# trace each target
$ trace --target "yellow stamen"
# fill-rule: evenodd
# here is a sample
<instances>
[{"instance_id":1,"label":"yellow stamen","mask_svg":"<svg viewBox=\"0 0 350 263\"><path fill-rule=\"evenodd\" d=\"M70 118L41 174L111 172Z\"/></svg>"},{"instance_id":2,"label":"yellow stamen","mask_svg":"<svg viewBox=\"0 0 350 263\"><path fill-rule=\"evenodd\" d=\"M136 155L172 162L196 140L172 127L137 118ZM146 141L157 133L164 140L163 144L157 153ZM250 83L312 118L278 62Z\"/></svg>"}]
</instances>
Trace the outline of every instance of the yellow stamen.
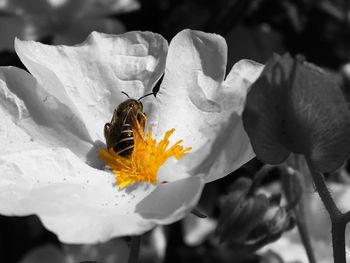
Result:
<instances>
[{"instance_id":1,"label":"yellow stamen","mask_svg":"<svg viewBox=\"0 0 350 263\"><path fill-rule=\"evenodd\" d=\"M157 184L157 174L160 167L165 163L167 159L173 156L177 159L181 158L192 148L190 147L185 148L181 146L182 140L177 141L174 145L167 149L169 145L169 138L176 129L172 129L166 132L163 139L157 144L155 139L152 136L151 130L149 129L146 136L143 130L133 127L134 141L134 148L132 154L128 157L123 157L114 152L113 148L107 150L99 148L99 157L107 164L114 174L115 174L118 186L121 189L135 183L142 182Z\"/></svg>"}]
</instances>

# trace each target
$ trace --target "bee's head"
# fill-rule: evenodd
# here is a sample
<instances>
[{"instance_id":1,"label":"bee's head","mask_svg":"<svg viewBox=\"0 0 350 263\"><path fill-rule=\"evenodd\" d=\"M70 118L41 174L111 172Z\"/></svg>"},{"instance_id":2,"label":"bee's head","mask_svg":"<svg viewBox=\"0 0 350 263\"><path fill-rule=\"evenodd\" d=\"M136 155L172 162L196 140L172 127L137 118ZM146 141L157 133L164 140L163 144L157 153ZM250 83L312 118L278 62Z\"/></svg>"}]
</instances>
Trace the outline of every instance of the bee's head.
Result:
<instances>
[{"instance_id":1,"label":"bee's head","mask_svg":"<svg viewBox=\"0 0 350 263\"><path fill-rule=\"evenodd\" d=\"M143 111L143 106L141 102L137 100L129 98L120 104L115 110L115 114L118 116L120 116L123 112L127 111L132 111L136 113L140 111Z\"/></svg>"},{"instance_id":2,"label":"bee's head","mask_svg":"<svg viewBox=\"0 0 350 263\"><path fill-rule=\"evenodd\" d=\"M116 116L120 116L123 112L128 111L133 111L136 113L141 111L142 113L143 111L143 105L141 101L140 100L150 95L155 95L155 93L150 93L140 97L138 100L130 98L130 97L127 93L122 91L122 93L126 95L129 98L123 102L115 109L114 113Z\"/></svg>"}]
</instances>

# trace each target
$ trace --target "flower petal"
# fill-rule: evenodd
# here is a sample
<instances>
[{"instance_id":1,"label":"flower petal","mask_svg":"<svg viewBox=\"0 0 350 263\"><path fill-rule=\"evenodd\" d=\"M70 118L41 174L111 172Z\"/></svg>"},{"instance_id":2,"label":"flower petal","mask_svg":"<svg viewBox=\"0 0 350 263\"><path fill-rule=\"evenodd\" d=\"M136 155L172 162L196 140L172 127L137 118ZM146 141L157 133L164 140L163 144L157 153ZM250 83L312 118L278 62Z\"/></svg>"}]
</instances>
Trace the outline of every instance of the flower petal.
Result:
<instances>
[{"instance_id":1,"label":"flower petal","mask_svg":"<svg viewBox=\"0 0 350 263\"><path fill-rule=\"evenodd\" d=\"M172 140L184 139L184 145L194 148L182 159L186 166L193 174L207 173L207 181L211 181L219 178L236 169L254 156L247 136L243 128L240 116L243 109L246 93L251 83L260 73L262 69L262 65L248 61L242 61L234 66L226 81L224 81L227 52L227 47L224 39L218 35L188 30L184 30L174 37L170 44L166 64L164 79L157 97L159 104L159 119L157 135L162 136L167 129L176 128Z\"/></svg>"},{"instance_id":2,"label":"flower petal","mask_svg":"<svg viewBox=\"0 0 350 263\"><path fill-rule=\"evenodd\" d=\"M190 176L186 171L185 167L181 166L177 160L173 157L171 157L161 166L158 172L157 179L159 183L167 182L171 182L186 178ZM177 172L175 174L174 170L175 171Z\"/></svg>"},{"instance_id":3,"label":"flower petal","mask_svg":"<svg viewBox=\"0 0 350 263\"><path fill-rule=\"evenodd\" d=\"M83 159L88 159L88 152L91 151L92 145L87 142L88 135L84 133L83 125L79 121L70 111L69 109L60 103L41 88L33 77L25 71L14 67L0 67L0 113L2 117L0 120L0 141L1 145L0 154L12 152L18 152L36 148L52 146L52 145L68 147L75 153ZM97 157L92 160L93 162L97 162Z\"/></svg>"},{"instance_id":4,"label":"flower petal","mask_svg":"<svg viewBox=\"0 0 350 263\"><path fill-rule=\"evenodd\" d=\"M84 43L78 46L50 46L32 41L24 41L16 40L15 47L17 53L24 64L44 88L61 102L70 108L73 113L80 117L86 125L91 139L104 141L102 132L104 124L109 121L113 110L125 97L120 91L125 91L132 97L138 97L150 91L163 72L167 47L167 43L160 35L149 32L129 32L122 35L109 35L93 32Z\"/></svg>"},{"instance_id":5,"label":"flower petal","mask_svg":"<svg viewBox=\"0 0 350 263\"><path fill-rule=\"evenodd\" d=\"M0 155L0 168L2 172L0 183L0 200L6 200L6 202L0 202L0 213L6 215L14 215L21 216L31 214L37 214L46 228L54 232L63 243L93 243L105 241L111 238L119 236L141 234L159 224L169 224L184 217L194 206L198 201L204 182L200 177L191 177L157 186L149 185L136 185L119 191L113 174L92 168L84 163L68 149L60 148L43 148L14 153Z\"/></svg>"},{"instance_id":6,"label":"flower petal","mask_svg":"<svg viewBox=\"0 0 350 263\"><path fill-rule=\"evenodd\" d=\"M159 224L170 224L182 218L191 211L198 202L205 182L200 176L191 176L183 179L168 183L162 183L150 194L137 204L135 212L141 215L143 218L151 220Z\"/></svg>"},{"instance_id":7,"label":"flower petal","mask_svg":"<svg viewBox=\"0 0 350 263\"><path fill-rule=\"evenodd\" d=\"M57 234L60 241L68 243L93 243L107 240L115 236L139 234L148 230L154 226L153 222L143 219L134 212L135 205L155 188L150 187L146 190L141 188L136 189L130 193L118 191L115 185L115 179L112 174L92 168L84 163L71 152L62 148L34 150L19 153L0 155L0 167L2 172L0 183L0 200L6 200L6 202L0 202L0 213L7 215L20 215L37 214L42 221L45 227Z\"/></svg>"}]
</instances>

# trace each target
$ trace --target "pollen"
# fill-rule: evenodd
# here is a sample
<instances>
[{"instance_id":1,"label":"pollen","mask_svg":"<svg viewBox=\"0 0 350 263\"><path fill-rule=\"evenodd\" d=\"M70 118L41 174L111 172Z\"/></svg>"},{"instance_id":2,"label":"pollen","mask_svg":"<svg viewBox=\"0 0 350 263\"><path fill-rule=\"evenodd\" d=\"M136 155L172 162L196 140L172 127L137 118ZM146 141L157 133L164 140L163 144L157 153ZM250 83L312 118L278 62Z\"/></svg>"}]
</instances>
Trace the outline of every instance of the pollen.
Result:
<instances>
[{"instance_id":1,"label":"pollen","mask_svg":"<svg viewBox=\"0 0 350 263\"><path fill-rule=\"evenodd\" d=\"M100 148L99 151L99 156L111 170L115 175L118 187L122 189L132 184L143 182L153 184L157 184L157 174L159 169L170 157L174 157L178 160L184 156L188 151L192 149L191 147L184 148L181 144L184 140L180 140L170 147L169 137L174 133L175 129L168 130L162 139L157 143L153 136L150 128L146 135L144 130L133 127L134 141L134 148L132 154L128 157L123 157L119 155L111 148L107 150Z\"/></svg>"}]
</instances>

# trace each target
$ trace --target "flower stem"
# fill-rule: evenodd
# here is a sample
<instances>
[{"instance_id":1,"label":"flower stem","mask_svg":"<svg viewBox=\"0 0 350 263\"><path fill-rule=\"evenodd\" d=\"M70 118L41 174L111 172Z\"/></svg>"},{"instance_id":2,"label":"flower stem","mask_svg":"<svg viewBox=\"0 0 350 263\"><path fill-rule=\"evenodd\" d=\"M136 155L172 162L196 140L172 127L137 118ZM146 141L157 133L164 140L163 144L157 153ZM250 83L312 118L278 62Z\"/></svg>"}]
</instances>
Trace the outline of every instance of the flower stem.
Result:
<instances>
[{"instance_id":1,"label":"flower stem","mask_svg":"<svg viewBox=\"0 0 350 263\"><path fill-rule=\"evenodd\" d=\"M132 236L131 239L130 250L128 263L137 263L138 261L139 254L140 250L141 239L141 235L139 236Z\"/></svg>"},{"instance_id":2,"label":"flower stem","mask_svg":"<svg viewBox=\"0 0 350 263\"><path fill-rule=\"evenodd\" d=\"M350 218L349 217L348 213L342 214L335 203L327 187L323 174L315 171L312 166L309 160L307 162L314 182L317 190L324 205L329 214L331 220L332 226L332 239L333 253L334 263L346 263L345 244L345 231L346 225Z\"/></svg>"},{"instance_id":3,"label":"flower stem","mask_svg":"<svg viewBox=\"0 0 350 263\"><path fill-rule=\"evenodd\" d=\"M319 194L322 201L330 216L332 221L335 217L339 217L341 214L340 210L339 210L334 201L326 185L324 177L321 173L314 171L312 167L311 168L309 164L311 174L313 178L316 188Z\"/></svg>"},{"instance_id":4,"label":"flower stem","mask_svg":"<svg viewBox=\"0 0 350 263\"><path fill-rule=\"evenodd\" d=\"M343 220L338 220L341 222L337 222L337 220L336 219L334 223L332 220L332 235L333 251L334 263L346 263L345 240L345 230L347 222Z\"/></svg>"}]
</instances>

